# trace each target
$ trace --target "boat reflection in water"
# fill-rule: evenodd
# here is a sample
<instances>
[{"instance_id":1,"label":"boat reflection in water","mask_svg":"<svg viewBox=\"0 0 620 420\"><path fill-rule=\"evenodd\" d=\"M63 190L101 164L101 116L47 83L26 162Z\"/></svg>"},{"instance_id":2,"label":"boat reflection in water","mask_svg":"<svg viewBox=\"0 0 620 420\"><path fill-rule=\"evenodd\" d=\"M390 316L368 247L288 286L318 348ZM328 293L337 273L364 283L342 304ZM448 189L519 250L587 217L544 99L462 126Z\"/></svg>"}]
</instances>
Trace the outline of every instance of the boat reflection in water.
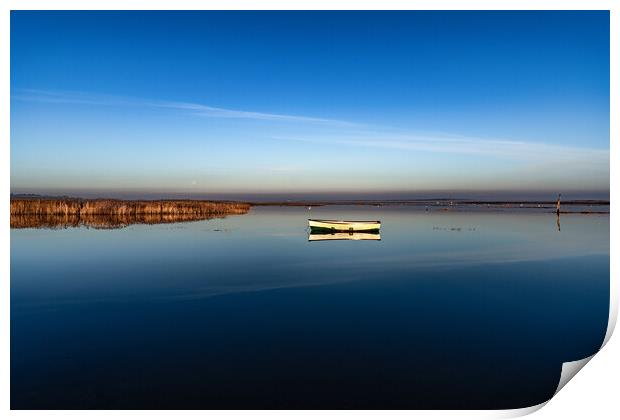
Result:
<instances>
[{"instance_id":1,"label":"boat reflection in water","mask_svg":"<svg viewBox=\"0 0 620 420\"><path fill-rule=\"evenodd\" d=\"M308 241L315 241L338 240L381 240L380 233L356 232L344 232L322 233L315 233L311 232L308 236Z\"/></svg>"}]
</instances>

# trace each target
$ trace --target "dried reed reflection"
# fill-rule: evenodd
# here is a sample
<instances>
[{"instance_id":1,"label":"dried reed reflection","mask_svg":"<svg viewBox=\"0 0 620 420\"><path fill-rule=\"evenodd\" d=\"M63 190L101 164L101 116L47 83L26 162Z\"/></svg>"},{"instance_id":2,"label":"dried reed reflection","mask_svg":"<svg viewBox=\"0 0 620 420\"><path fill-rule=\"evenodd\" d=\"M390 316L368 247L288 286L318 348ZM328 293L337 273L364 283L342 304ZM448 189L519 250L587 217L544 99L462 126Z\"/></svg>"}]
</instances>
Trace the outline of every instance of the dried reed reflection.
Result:
<instances>
[{"instance_id":1,"label":"dried reed reflection","mask_svg":"<svg viewBox=\"0 0 620 420\"><path fill-rule=\"evenodd\" d=\"M156 224L175 223L223 218L227 215L182 215L160 214L135 214L133 215L87 215L83 216L75 215L11 215L10 225L11 229L36 228L59 229L73 228L83 226L88 228L101 229L116 229L135 224Z\"/></svg>"}]
</instances>

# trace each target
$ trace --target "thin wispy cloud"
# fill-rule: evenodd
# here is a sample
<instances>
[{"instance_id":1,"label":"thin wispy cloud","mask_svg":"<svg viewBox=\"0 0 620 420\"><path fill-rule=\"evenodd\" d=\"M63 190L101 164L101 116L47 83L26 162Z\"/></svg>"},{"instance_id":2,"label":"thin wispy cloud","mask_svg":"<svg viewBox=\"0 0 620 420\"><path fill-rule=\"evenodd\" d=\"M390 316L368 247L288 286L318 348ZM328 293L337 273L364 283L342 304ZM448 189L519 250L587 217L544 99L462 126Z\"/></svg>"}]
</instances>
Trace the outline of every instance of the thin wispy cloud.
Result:
<instances>
[{"instance_id":1,"label":"thin wispy cloud","mask_svg":"<svg viewBox=\"0 0 620 420\"><path fill-rule=\"evenodd\" d=\"M190 112L194 115L215 118L244 119L318 124L335 126L350 127L363 126L360 124L341 120L295 115L281 114L222 108L199 103L157 100L100 94L94 94L82 92L54 91L32 89L15 89L11 99L30 102L86 105L160 108Z\"/></svg>"},{"instance_id":2,"label":"thin wispy cloud","mask_svg":"<svg viewBox=\"0 0 620 420\"><path fill-rule=\"evenodd\" d=\"M31 102L120 107L158 108L188 112L196 116L212 118L259 120L278 122L324 125L337 130L328 134L275 136L270 139L289 142L305 142L332 145L437 153L494 157L535 163L540 161L551 162L587 162L589 167L600 165L608 166L609 158L609 150L578 147L517 140L483 138L446 133L421 133L334 119L295 115L280 114L215 107L200 103L160 100L80 92L39 90L35 89L13 89L12 99Z\"/></svg>"},{"instance_id":3,"label":"thin wispy cloud","mask_svg":"<svg viewBox=\"0 0 620 420\"><path fill-rule=\"evenodd\" d=\"M219 108L195 103L179 102L159 101L157 102L150 102L145 105L156 107L167 108L191 111L196 115L217 118L232 118L277 121L291 122L312 123L346 126L354 126L358 124L337 120L321 118L293 115L275 114L251 111L247 111Z\"/></svg>"},{"instance_id":4,"label":"thin wispy cloud","mask_svg":"<svg viewBox=\"0 0 620 420\"><path fill-rule=\"evenodd\" d=\"M457 135L396 134L389 131L383 133L371 132L367 134L322 136L273 136L272 139L281 141L302 142L372 148L468 155L474 155L509 158L513 160L536 161L541 159L548 160L580 160L587 159L591 161L602 162L609 160L609 150L575 147L534 142L494 139L487 139Z\"/></svg>"}]
</instances>

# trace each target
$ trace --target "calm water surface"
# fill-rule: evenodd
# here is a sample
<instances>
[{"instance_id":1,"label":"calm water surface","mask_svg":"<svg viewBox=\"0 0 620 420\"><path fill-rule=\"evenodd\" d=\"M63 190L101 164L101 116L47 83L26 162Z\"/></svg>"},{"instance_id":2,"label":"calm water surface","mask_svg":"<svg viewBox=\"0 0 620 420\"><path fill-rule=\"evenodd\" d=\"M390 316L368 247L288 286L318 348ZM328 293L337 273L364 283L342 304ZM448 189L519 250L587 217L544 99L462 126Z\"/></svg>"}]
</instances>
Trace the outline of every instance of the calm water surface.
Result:
<instances>
[{"instance_id":1,"label":"calm water surface","mask_svg":"<svg viewBox=\"0 0 620 420\"><path fill-rule=\"evenodd\" d=\"M553 396L563 363L592 355L600 346L606 331L609 305L609 215L563 215L558 225L554 214L538 212L426 212L405 207L326 206L318 208L256 207L247 215L187 223L130 226L120 229L13 229L11 235L11 408L410 408L414 409L517 408L537 404ZM308 217L382 220L381 241L309 241L306 227Z\"/></svg>"}]
</instances>

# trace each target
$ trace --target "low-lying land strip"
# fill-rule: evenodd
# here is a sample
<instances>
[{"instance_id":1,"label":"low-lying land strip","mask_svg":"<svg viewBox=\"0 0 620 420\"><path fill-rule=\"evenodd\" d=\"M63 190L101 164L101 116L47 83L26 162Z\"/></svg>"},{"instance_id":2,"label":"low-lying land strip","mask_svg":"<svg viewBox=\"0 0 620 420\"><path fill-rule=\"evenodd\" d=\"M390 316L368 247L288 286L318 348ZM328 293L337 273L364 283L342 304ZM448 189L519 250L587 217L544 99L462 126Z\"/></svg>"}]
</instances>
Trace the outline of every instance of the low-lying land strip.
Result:
<instances>
[{"instance_id":1,"label":"low-lying land strip","mask_svg":"<svg viewBox=\"0 0 620 420\"><path fill-rule=\"evenodd\" d=\"M309 207L331 205L409 206L428 211L501 211L524 210L556 212L555 201L479 201L459 199L391 200L296 201L264 202L247 203L243 202L181 199L157 200L86 199L66 197L21 197L12 195L10 204L11 228L86 226L96 228L108 228L121 227L133 224L149 224L183 222L216 218L247 213L252 206L305 206ZM562 202L561 214L609 214L609 200L572 200Z\"/></svg>"}]
</instances>

